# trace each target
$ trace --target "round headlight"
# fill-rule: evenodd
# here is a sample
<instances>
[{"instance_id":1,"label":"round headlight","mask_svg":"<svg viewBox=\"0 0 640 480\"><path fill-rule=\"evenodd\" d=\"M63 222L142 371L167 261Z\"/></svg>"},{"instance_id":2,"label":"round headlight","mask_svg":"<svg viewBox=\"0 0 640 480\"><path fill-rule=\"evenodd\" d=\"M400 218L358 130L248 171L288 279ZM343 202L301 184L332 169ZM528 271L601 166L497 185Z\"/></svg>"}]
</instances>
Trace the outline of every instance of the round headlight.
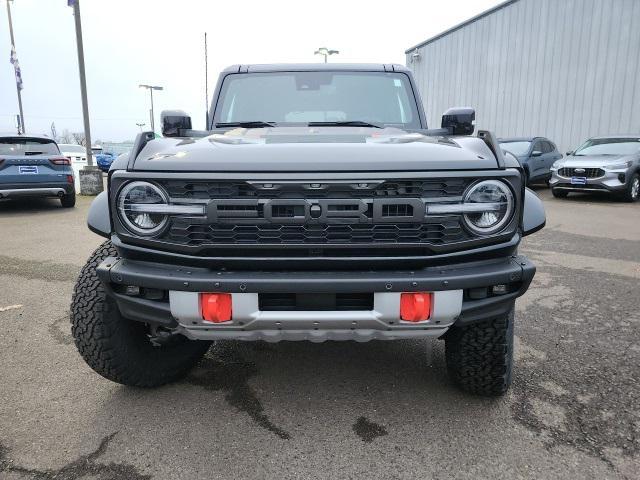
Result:
<instances>
[{"instance_id":1,"label":"round headlight","mask_svg":"<svg viewBox=\"0 0 640 480\"><path fill-rule=\"evenodd\" d=\"M475 184L465 193L464 202L467 211L464 215L464 219L467 227L475 233L483 235L493 234L501 230L510 220L514 210L514 200L513 195L510 189L504 182L496 180L485 180Z\"/></svg>"},{"instance_id":2,"label":"round headlight","mask_svg":"<svg viewBox=\"0 0 640 480\"><path fill-rule=\"evenodd\" d=\"M140 235L153 235L163 229L168 220L167 215L153 212L153 205L164 204L168 204L168 198L165 192L159 187L151 183L140 181L135 181L125 185L121 190L119 194L117 203L119 215L126 227L134 233Z\"/></svg>"}]
</instances>

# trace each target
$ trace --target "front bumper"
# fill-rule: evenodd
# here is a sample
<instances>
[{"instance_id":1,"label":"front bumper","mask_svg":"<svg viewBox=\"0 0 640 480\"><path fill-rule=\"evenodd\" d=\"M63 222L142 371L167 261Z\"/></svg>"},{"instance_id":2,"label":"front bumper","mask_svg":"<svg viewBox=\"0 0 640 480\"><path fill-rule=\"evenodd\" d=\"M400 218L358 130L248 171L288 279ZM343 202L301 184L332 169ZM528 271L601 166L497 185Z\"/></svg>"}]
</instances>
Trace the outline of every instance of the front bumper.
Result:
<instances>
[{"instance_id":1,"label":"front bumper","mask_svg":"<svg viewBox=\"0 0 640 480\"><path fill-rule=\"evenodd\" d=\"M513 255L506 258L409 271L396 270L313 272L296 271L268 272L229 271L161 264L110 257L98 265L97 272L107 292L116 302L122 315L130 319L172 328L191 339L204 340L229 339L278 341L283 340L308 340L312 341L392 339L441 336L453 325L463 325L505 313L513 306L514 300L526 291L535 273L535 267L526 257ZM327 311L260 311L259 295L271 293L306 294L373 293L373 308L369 310ZM198 292L232 293L233 321L222 324L205 323L199 314ZM433 292L433 309L429 321L417 323L405 322L398 317L401 292ZM149 299L140 294L126 295L127 286L140 287L133 291L163 293L160 300ZM495 285L504 285L500 294L492 292Z\"/></svg>"},{"instance_id":2,"label":"front bumper","mask_svg":"<svg viewBox=\"0 0 640 480\"><path fill-rule=\"evenodd\" d=\"M551 179L549 183L550 187L559 190L582 192L613 192L611 193L621 192L625 190L630 177L630 170L622 170L608 171L603 169L605 175L595 178L587 178L585 184L571 184L571 177L560 176L557 171L553 171Z\"/></svg>"}]
</instances>

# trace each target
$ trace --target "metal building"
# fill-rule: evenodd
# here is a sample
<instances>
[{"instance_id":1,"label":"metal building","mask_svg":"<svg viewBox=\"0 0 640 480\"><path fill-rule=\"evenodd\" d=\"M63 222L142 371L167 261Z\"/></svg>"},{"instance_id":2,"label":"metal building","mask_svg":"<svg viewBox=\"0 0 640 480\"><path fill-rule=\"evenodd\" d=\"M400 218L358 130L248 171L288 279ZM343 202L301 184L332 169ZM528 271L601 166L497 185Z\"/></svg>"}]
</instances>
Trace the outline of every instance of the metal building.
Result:
<instances>
[{"instance_id":1,"label":"metal building","mask_svg":"<svg viewBox=\"0 0 640 480\"><path fill-rule=\"evenodd\" d=\"M414 72L427 113L430 128L439 128L441 113L451 106L470 106L476 109L477 128L493 130L497 136L546 136L556 142L561 151L572 150L589 136L622 133L640 133L640 0L509 0L406 51L407 66Z\"/></svg>"}]
</instances>

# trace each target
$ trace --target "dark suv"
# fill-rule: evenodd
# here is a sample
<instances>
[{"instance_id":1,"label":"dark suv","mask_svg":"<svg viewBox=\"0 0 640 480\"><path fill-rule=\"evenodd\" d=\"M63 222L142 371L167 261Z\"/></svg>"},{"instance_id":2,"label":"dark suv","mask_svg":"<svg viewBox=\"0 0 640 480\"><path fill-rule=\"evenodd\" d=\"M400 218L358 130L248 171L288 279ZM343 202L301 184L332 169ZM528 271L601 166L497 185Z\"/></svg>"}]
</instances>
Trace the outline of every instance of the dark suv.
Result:
<instances>
[{"instance_id":1,"label":"dark suv","mask_svg":"<svg viewBox=\"0 0 640 480\"><path fill-rule=\"evenodd\" d=\"M73 295L71 318L77 348L90 366L106 378L129 385L155 386L180 378L203 356L212 340L278 341L381 340L435 337L445 339L447 364L453 379L468 392L491 395L504 393L512 380L514 301L527 290L536 268L516 251L522 237L543 227L545 215L540 200L524 186L522 168L515 157L503 153L492 133L481 131L473 137L475 112L468 108L451 109L443 115L442 128L429 130L411 73L399 65L244 65L227 68L220 76L208 118L207 131L191 131L191 119L180 111L163 112L163 139L150 132L139 134L131 154L114 162L109 173L108 190L94 201L89 214L89 228L107 238L82 270Z\"/></svg>"}]
</instances>

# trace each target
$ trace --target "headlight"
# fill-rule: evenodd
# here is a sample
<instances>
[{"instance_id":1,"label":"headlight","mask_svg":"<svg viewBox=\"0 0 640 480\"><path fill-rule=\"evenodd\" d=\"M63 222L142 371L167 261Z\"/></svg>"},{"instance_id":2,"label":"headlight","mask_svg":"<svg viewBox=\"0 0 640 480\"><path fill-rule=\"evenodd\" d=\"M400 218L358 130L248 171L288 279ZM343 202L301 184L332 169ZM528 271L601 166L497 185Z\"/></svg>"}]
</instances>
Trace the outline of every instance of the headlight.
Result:
<instances>
[{"instance_id":1,"label":"headlight","mask_svg":"<svg viewBox=\"0 0 640 480\"><path fill-rule=\"evenodd\" d=\"M631 161L627 161L627 162L611 165L605 165L603 168L606 170L619 170L626 169L630 167L632 163Z\"/></svg>"},{"instance_id":2,"label":"headlight","mask_svg":"<svg viewBox=\"0 0 640 480\"><path fill-rule=\"evenodd\" d=\"M562 160L558 160L554 162L551 167L551 170L556 171L561 168L564 164L564 161Z\"/></svg>"},{"instance_id":3,"label":"headlight","mask_svg":"<svg viewBox=\"0 0 640 480\"><path fill-rule=\"evenodd\" d=\"M486 235L498 232L509 222L514 211L514 199L511 190L504 182L496 180L485 180L473 185L464 196L464 220L468 228L477 234Z\"/></svg>"},{"instance_id":4,"label":"headlight","mask_svg":"<svg viewBox=\"0 0 640 480\"><path fill-rule=\"evenodd\" d=\"M120 191L117 202L119 216L128 229L136 234L146 236L155 234L164 228L168 220L168 216L162 213L158 213L159 207L168 205L168 196L161 188L151 183L142 181L135 181L125 185Z\"/></svg>"}]
</instances>

